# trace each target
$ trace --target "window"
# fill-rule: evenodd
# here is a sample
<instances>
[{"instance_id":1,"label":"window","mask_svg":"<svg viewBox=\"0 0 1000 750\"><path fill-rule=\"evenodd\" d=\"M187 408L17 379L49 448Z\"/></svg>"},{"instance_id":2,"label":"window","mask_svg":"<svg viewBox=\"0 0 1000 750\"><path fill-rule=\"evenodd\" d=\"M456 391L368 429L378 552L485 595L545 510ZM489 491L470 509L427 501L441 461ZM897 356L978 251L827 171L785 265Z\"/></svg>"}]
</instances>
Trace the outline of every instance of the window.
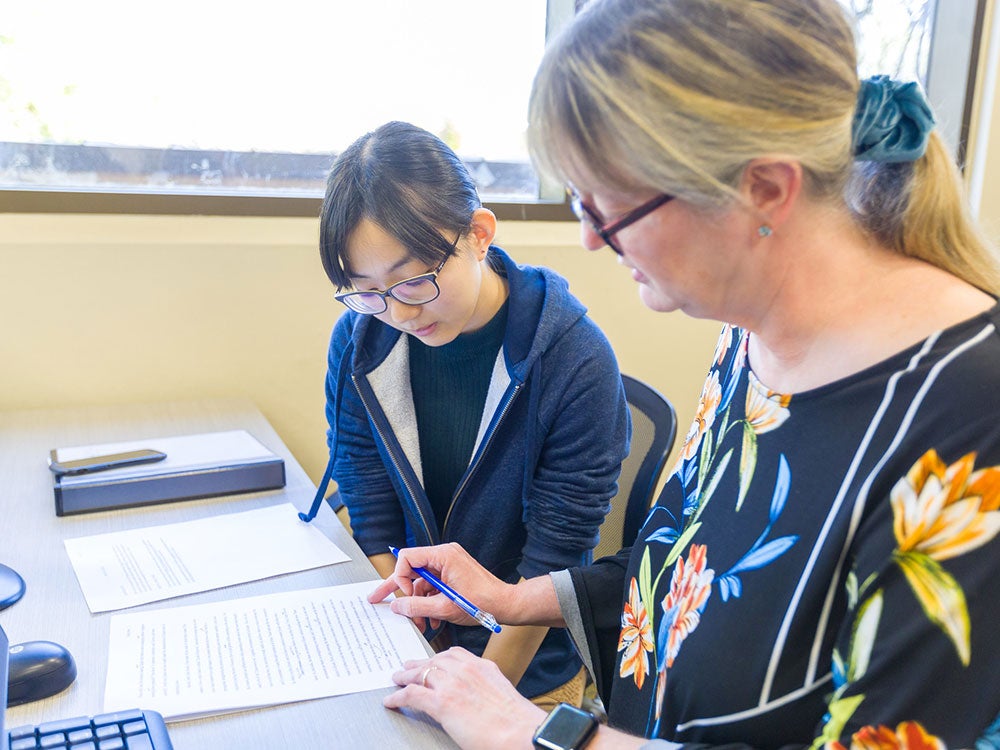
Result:
<instances>
[{"instance_id":1,"label":"window","mask_svg":"<svg viewBox=\"0 0 1000 750\"><path fill-rule=\"evenodd\" d=\"M31 191L150 192L164 195L265 196L273 198L320 198L333 155L361 134L393 118L411 121L441 136L467 161L486 201L537 201L539 183L528 161L524 135L529 89L546 41L547 4L538 0L375 0L317 3L312 0L286 0L277 4L251 4L226 0L181 0L155 6L128 0L25 0L11 1L0 20L0 187Z\"/></svg>"},{"instance_id":2,"label":"window","mask_svg":"<svg viewBox=\"0 0 1000 750\"><path fill-rule=\"evenodd\" d=\"M390 119L408 120L442 136L467 161L485 199L505 218L571 218L558 189L540 185L527 159L524 137L529 89L548 34L571 17L580 0L372 0L316 3L311 0L286 0L279 4L238 3L233 0L178 0L159 7L127 0L9 0L0 25L0 210L316 215L326 173L335 153L364 132ZM961 157L970 116L977 37L985 0L948 0L948 13L936 12L936 0L840 0L858 17L861 74L883 72L924 82L948 141Z\"/></svg>"},{"instance_id":3,"label":"window","mask_svg":"<svg viewBox=\"0 0 1000 750\"><path fill-rule=\"evenodd\" d=\"M845 3L855 16L859 35L858 45L859 71L862 78L882 73L903 80L919 80L924 86L926 82L931 25L935 0L895 0L891 2L871 0L850 0Z\"/></svg>"}]
</instances>

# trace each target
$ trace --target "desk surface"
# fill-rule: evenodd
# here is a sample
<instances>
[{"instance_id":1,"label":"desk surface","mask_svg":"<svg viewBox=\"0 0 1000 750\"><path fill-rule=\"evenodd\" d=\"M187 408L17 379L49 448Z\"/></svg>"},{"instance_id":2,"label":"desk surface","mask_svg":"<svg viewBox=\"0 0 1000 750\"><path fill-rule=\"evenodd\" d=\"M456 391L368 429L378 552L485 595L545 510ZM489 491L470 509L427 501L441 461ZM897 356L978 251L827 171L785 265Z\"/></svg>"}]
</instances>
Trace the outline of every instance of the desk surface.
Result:
<instances>
[{"instance_id":1,"label":"desk surface","mask_svg":"<svg viewBox=\"0 0 1000 750\"><path fill-rule=\"evenodd\" d=\"M62 542L66 538L238 512L289 501L304 511L310 504L316 488L260 412L246 401L212 401L0 413L0 561L19 571L28 587L22 600L0 613L0 620L12 643L33 640L50 640L67 646L78 664L78 678L70 688L56 696L7 710L7 727L102 712L111 613L90 614ZM50 448L90 444L245 428L286 461L287 487L280 491L181 502L58 518L55 514L51 476L45 464ZM228 748L353 748L370 747L455 748L439 727L422 717L402 714L382 708L381 699L390 688L247 711L169 724L175 750L224 750ZM145 605L144 610L224 600L293 589L303 589L374 579L377 574L326 504L313 522L353 559L349 562Z\"/></svg>"}]
</instances>

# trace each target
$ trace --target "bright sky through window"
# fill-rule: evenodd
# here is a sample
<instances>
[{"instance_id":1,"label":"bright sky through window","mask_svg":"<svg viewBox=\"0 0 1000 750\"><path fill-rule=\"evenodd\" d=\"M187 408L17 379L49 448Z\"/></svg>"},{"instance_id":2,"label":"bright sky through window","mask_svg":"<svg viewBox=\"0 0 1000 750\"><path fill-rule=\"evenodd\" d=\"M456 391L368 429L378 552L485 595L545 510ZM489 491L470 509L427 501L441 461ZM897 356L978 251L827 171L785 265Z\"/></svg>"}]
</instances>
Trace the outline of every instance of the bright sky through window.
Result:
<instances>
[{"instance_id":1,"label":"bright sky through window","mask_svg":"<svg viewBox=\"0 0 1000 750\"><path fill-rule=\"evenodd\" d=\"M9 2L0 19L0 140L264 151L335 152L364 132L390 119L406 119L448 138L465 155L495 159L526 158L523 137L529 86L544 47L545 3L538 0L365 0L361 2L297 0L260 4L222 0L177 0L163 5L126 0L37 0Z\"/></svg>"}]
</instances>

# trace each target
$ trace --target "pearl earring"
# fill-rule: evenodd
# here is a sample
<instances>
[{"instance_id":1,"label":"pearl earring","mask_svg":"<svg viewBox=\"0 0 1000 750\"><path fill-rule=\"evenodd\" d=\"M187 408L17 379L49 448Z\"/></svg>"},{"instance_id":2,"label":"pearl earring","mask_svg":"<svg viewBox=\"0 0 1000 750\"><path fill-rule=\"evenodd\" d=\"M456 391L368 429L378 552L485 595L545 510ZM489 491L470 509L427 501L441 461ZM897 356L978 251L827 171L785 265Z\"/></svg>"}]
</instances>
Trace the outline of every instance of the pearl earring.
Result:
<instances>
[{"instance_id":1,"label":"pearl earring","mask_svg":"<svg viewBox=\"0 0 1000 750\"><path fill-rule=\"evenodd\" d=\"M758 236L762 238L766 238L772 235L773 230L768 224L763 224L758 227L757 232Z\"/></svg>"}]
</instances>

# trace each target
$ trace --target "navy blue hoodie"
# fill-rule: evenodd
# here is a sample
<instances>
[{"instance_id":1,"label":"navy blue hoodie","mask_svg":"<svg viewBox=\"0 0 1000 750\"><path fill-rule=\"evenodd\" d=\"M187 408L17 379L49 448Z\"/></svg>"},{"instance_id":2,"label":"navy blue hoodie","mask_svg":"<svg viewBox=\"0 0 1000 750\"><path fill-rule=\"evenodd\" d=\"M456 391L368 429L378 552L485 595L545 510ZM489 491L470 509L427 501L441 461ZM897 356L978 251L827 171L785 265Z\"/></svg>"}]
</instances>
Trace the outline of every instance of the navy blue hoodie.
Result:
<instances>
[{"instance_id":1,"label":"navy blue hoodie","mask_svg":"<svg viewBox=\"0 0 1000 750\"><path fill-rule=\"evenodd\" d=\"M603 334L587 316L585 307L570 294L566 280L547 269L518 265L498 247L489 249L503 263L500 271L509 284L508 319L502 348L496 360L475 449L442 525L434 516L421 482L417 425L410 386L407 336L374 318L349 311L337 321L330 346L327 397L328 438L339 492L349 510L354 537L367 556L385 553L390 545L401 547L458 542L498 578L512 582L587 563L616 488L620 465L627 452L629 431L628 412L615 355ZM565 631L554 629L547 635L517 689L528 697L539 695L571 679L581 664ZM452 642L481 655L490 634L485 628L450 626Z\"/></svg>"}]
</instances>

